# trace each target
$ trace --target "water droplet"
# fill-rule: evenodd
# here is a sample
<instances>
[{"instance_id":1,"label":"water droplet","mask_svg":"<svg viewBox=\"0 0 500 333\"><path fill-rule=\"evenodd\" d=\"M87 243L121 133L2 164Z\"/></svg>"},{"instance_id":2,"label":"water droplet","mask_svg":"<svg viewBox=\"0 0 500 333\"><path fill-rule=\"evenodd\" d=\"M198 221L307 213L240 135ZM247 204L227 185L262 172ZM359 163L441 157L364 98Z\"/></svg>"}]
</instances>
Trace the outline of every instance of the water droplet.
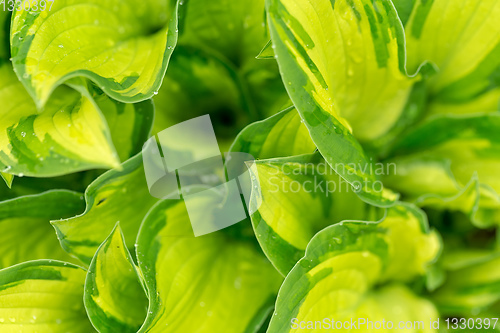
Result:
<instances>
[{"instance_id":1,"label":"water droplet","mask_svg":"<svg viewBox=\"0 0 500 333\"><path fill-rule=\"evenodd\" d=\"M24 137L26 136L26 132L21 132L21 136Z\"/></svg>"},{"instance_id":2,"label":"water droplet","mask_svg":"<svg viewBox=\"0 0 500 333\"><path fill-rule=\"evenodd\" d=\"M64 48L64 45L60 44L57 46L60 48Z\"/></svg>"}]
</instances>

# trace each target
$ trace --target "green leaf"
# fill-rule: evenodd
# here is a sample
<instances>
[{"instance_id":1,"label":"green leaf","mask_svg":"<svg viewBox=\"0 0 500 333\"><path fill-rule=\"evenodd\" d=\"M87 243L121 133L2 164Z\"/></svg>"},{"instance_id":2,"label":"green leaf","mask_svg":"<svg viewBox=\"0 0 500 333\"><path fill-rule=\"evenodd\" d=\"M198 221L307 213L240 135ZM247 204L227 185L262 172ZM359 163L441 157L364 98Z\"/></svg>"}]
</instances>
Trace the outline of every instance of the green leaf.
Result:
<instances>
[{"instance_id":1,"label":"green leaf","mask_svg":"<svg viewBox=\"0 0 500 333\"><path fill-rule=\"evenodd\" d=\"M28 11L22 6L14 11L12 22L11 45L14 66L19 77L39 108L44 107L55 88L70 78L79 76L91 79L107 94L113 98L123 102L137 102L150 98L158 90L166 70L169 59L177 40L177 2L172 0L167 1L149 0L140 2L132 1L59 0L42 10L31 3Z\"/></svg>"},{"instance_id":2,"label":"green leaf","mask_svg":"<svg viewBox=\"0 0 500 333\"><path fill-rule=\"evenodd\" d=\"M256 57L258 59L273 59L275 58L275 54L273 49L272 40L269 40L260 52Z\"/></svg>"},{"instance_id":3,"label":"green leaf","mask_svg":"<svg viewBox=\"0 0 500 333\"><path fill-rule=\"evenodd\" d=\"M79 267L67 263L50 260L38 260L24 263L0 270L0 329L4 332L79 332L86 333L94 331L85 312L83 301L83 289L85 277L85 271Z\"/></svg>"},{"instance_id":4,"label":"green leaf","mask_svg":"<svg viewBox=\"0 0 500 333\"><path fill-rule=\"evenodd\" d=\"M191 47L179 46L173 56L162 87L154 98L157 111L154 129L155 134L166 128L199 116L210 114L216 135L221 142L231 139L250 121L251 111L248 106L249 102L244 92L245 88L235 69L222 60L208 53Z\"/></svg>"},{"instance_id":5,"label":"green leaf","mask_svg":"<svg viewBox=\"0 0 500 333\"><path fill-rule=\"evenodd\" d=\"M91 322L100 333L111 332L137 332L143 322L146 315L148 301L144 290L140 282L138 273L126 246L118 224L111 234L98 249L90 265L85 284L84 303Z\"/></svg>"},{"instance_id":6,"label":"green leaf","mask_svg":"<svg viewBox=\"0 0 500 333\"><path fill-rule=\"evenodd\" d=\"M500 284L500 253L491 253L476 258L458 267L448 267L447 276L445 284L432 295L432 299L445 315L464 316L477 314L479 311L487 308L500 300L500 292L498 287ZM455 262L464 256L463 252L453 253L442 260Z\"/></svg>"},{"instance_id":7,"label":"green leaf","mask_svg":"<svg viewBox=\"0 0 500 333\"><path fill-rule=\"evenodd\" d=\"M10 26L11 12L2 10L0 13L0 65L5 62L7 62L10 57L9 33Z\"/></svg>"},{"instance_id":8,"label":"green leaf","mask_svg":"<svg viewBox=\"0 0 500 333\"><path fill-rule=\"evenodd\" d=\"M2 172L0 172L0 177L5 181L6 185L10 188L12 187L12 184L14 177L13 175Z\"/></svg>"},{"instance_id":9,"label":"green leaf","mask_svg":"<svg viewBox=\"0 0 500 333\"><path fill-rule=\"evenodd\" d=\"M133 248L137 233L144 216L157 200L149 194L142 162L142 155L138 154L123 164L123 170L110 170L95 180L85 191L86 209L82 215L64 220L52 222L62 246L65 250L78 258L85 264L89 264L97 249L108 236L119 221L129 249Z\"/></svg>"},{"instance_id":10,"label":"green leaf","mask_svg":"<svg viewBox=\"0 0 500 333\"><path fill-rule=\"evenodd\" d=\"M315 235L307 247L305 257L299 261L288 275L280 290L274 315L271 321L269 332L293 332L291 325L293 317L300 321L320 321L324 318L332 318L338 322L363 317L373 321L382 319L398 321L403 320L426 320L438 317L437 312L431 303L414 295L404 287L395 282L380 289L375 287L380 283L388 281L405 282L425 273L428 263L435 258L439 250L439 241L435 233L428 233L424 214L406 203L390 209L387 218L379 224L359 222L345 222L328 227ZM388 304L398 304L398 310Z\"/></svg>"},{"instance_id":11,"label":"green leaf","mask_svg":"<svg viewBox=\"0 0 500 333\"><path fill-rule=\"evenodd\" d=\"M73 261L70 257L60 246L55 233L49 222L51 219L66 218L81 213L84 208L83 197L79 193L62 190L54 190L37 195L27 196L0 202L0 243L0 268L6 267L26 261L38 259L54 259L68 261Z\"/></svg>"},{"instance_id":12,"label":"green leaf","mask_svg":"<svg viewBox=\"0 0 500 333\"><path fill-rule=\"evenodd\" d=\"M15 186L9 189L7 186L0 186L0 201L11 199L23 196L41 194L41 193L55 189L62 190L68 190L76 192L83 193L89 184L104 171L99 170L90 170L52 178L17 177L15 180Z\"/></svg>"},{"instance_id":13,"label":"green leaf","mask_svg":"<svg viewBox=\"0 0 500 333\"><path fill-rule=\"evenodd\" d=\"M332 2L327 0L314 1L268 0L267 5L272 39L284 82L290 96L306 124L316 145L329 164L343 177L359 190L364 200L373 204L384 206L392 205L398 196L390 192L375 193L371 189L371 184L376 181L376 177L360 170L350 173L337 165L353 162L369 166L371 162L358 141L367 142L380 138L391 130L401 117L406 117L404 111L415 80L407 76L405 71L404 32L395 10L390 2L361 0Z\"/></svg>"},{"instance_id":14,"label":"green leaf","mask_svg":"<svg viewBox=\"0 0 500 333\"><path fill-rule=\"evenodd\" d=\"M405 26L409 19L413 9L416 0L392 0L393 3L403 24L404 24Z\"/></svg>"},{"instance_id":15,"label":"green leaf","mask_svg":"<svg viewBox=\"0 0 500 333\"><path fill-rule=\"evenodd\" d=\"M184 201L166 200L158 203L149 213L142 225L137 242L138 263L145 280L150 302L147 319L140 332L160 331L165 332L229 332L239 333L256 331L260 327L253 327L257 322L259 326L266 317L270 299L275 295L281 280L278 274L263 255L259 253L253 243L235 241L220 232L194 238ZM203 201L199 207L208 219L212 212Z\"/></svg>"},{"instance_id":16,"label":"green leaf","mask_svg":"<svg viewBox=\"0 0 500 333\"><path fill-rule=\"evenodd\" d=\"M453 109L458 106L459 111L462 103L470 104L469 110L475 107L474 112L487 112L499 110L500 92L500 28L498 24L500 17L500 3L495 0L476 1L472 0L457 1L451 0L436 0L430 1L416 0L411 16L406 28L406 33L408 56L408 70L415 70L422 62L427 61L433 62L439 69L438 74L429 80L429 88L433 99L438 105L433 107L438 112L458 112Z\"/></svg>"},{"instance_id":17,"label":"green leaf","mask_svg":"<svg viewBox=\"0 0 500 333\"><path fill-rule=\"evenodd\" d=\"M310 137L306 127L301 121L299 114L294 107L290 107L262 121L256 122L249 125L238 134L230 149L231 152L242 152L251 154L255 159L261 159L291 156L312 153L316 148Z\"/></svg>"},{"instance_id":18,"label":"green leaf","mask_svg":"<svg viewBox=\"0 0 500 333\"><path fill-rule=\"evenodd\" d=\"M123 103L110 99L101 91L93 86L89 89L92 94L92 98L94 99L100 110L103 110L103 114L106 120L114 146L116 149L120 161L125 161L141 152L144 143L150 136L155 113L152 99L141 102L132 104L128 103Z\"/></svg>"},{"instance_id":19,"label":"green leaf","mask_svg":"<svg viewBox=\"0 0 500 333\"><path fill-rule=\"evenodd\" d=\"M254 185L260 187L260 191L253 191L251 202L262 202L258 210L251 217L256 236L264 252L279 271L284 275L288 273L299 259L303 257L308 243L317 232L328 226L344 220L380 220L384 212L366 204L358 198L347 182L343 181L318 154L255 161L255 166L258 176L258 183Z\"/></svg>"},{"instance_id":20,"label":"green leaf","mask_svg":"<svg viewBox=\"0 0 500 333\"><path fill-rule=\"evenodd\" d=\"M411 156L407 157L402 156L390 161L389 163L394 163L395 167L396 173L387 175L384 179L384 184L389 187L393 188L402 192L406 201L411 201L421 207L430 207L441 210L445 209L453 211L459 211L468 215L475 226L481 227L491 227L490 212L489 208L480 206L481 191L484 195L483 200L491 200L490 204L496 205L495 193L486 187L481 185L476 174L471 177L468 183L462 184L456 179L451 168L451 161L444 158L427 158Z\"/></svg>"},{"instance_id":21,"label":"green leaf","mask_svg":"<svg viewBox=\"0 0 500 333\"><path fill-rule=\"evenodd\" d=\"M434 100L428 105L428 113L429 117L433 115L452 114L459 114L463 115L480 112L493 112L500 111L500 89L495 89L484 93L469 101L451 102L448 101Z\"/></svg>"},{"instance_id":22,"label":"green leaf","mask_svg":"<svg viewBox=\"0 0 500 333\"><path fill-rule=\"evenodd\" d=\"M92 100L65 86L59 87L42 113L38 113L35 106L12 70L10 64L4 64L0 69L0 99L3 103L2 113L3 121L0 130L0 165L5 166L3 171L11 174L44 177L56 176L81 170L96 168L107 168L119 166L119 162L109 132L106 122L100 111Z\"/></svg>"},{"instance_id":23,"label":"green leaf","mask_svg":"<svg viewBox=\"0 0 500 333\"><path fill-rule=\"evenodd\" d=\"M396 172L385 177L384 183L406 195L410 199L417 200L423 205L427 203L433 205L437 204L452 209L459 210L471 215L474 223L481 227L487 227L500 223L500 182L498 177L500 142L499 130L500 126L500 114L476 114L466 116L446 115L432 118L408 133L393 147L392 156L386 163L394 163Z\"/></svg>"},{"instance_id":24,"label":"green leaf","mask_svg":"<svg viewBox=\"0 0 500 333\"><path fill-rule=\"evenodd\" d=\"M310 127L317 127L331 119L334 124L351 130L355 137L362 141L368 141L379 137L391 129L401 115L414 80L407 77L405 70L404 33L394 8L386 1L373 1L360 0L332 2L327 0L316 1L302 0L295 2L288 0L268 0L268 10L273 41L285 84L293 101Z\"/></svg>"}]
</instances>

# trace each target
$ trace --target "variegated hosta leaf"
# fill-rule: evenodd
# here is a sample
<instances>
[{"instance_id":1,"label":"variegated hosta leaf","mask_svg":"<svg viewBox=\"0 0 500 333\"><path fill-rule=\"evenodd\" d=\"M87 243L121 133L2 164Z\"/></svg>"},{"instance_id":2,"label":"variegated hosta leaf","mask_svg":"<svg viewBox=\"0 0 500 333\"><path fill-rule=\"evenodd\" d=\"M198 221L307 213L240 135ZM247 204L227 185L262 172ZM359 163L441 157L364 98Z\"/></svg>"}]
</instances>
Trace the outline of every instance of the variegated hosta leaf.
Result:
<instances>
[{"instance_id":1,"label":"variegated hosta leaf","mask_svg":"<svg viewBox=\"0 0 500 333\"><path fill-rule=\"evenodd\" d=\"M260 186L260 192L253 191L251 201L257 202L262 201L258 211L251 216L252 223L258 240L263 250L270 260L283 275L287 274L299 259L303 257L308 243L315 234L327 226L345 220L378 220L383 215L382 211L366 204L358 198L347 182L343 181L318 154L263 160L258 160L255 165L258 175L258 183L254 186Z\"/></svg>"},{"instance_id":2,"label":"variegated hosta leaf","mask_svg":"<svg viewBox=\"0 0 500 333\"><path fill-rule=\"evenodd\" d=\"M56 90L43 111L38 113L34 104L12 70L10 63L6 63L0 67L0 98L3 104L1 114L3 127L0 132L0 163L5 173L41 177L51 177L86 169L115 167L119 166L119 158L126 159L140 150L144 141L148 136L152 124L153 108L151 101L134 104L123 104L114 101L90 85L83 95L63 85Z\"/></svg>"},{"instance_id":3,"label":"variegated hosta leaf","mask_svg":"<svg viewBox=\"0 0 500 333\"><path fill-rule=\"evenodd\" d=\"M478 114L470 116L443 116L431 119L403 137L394 149L388 163L394 163L396 172L385 177L384 184L401 192L411 199L420 201L422 205L429 204L462 211L470 215L477 226L486 227L500 223L500 180L498 172L500 165L500 140L498 133L500 126L500 116L496 114Z\"/></svg>"},{"instance_id":4,"label":"variegated hosta leaf","mask_svg":"<svg viewBox=\"0 0 500 333\"><path fill-rule=\"evenodd\" d=\"M150 299L148 315L140 332L197 332L201 333L226 332L240 333L257 331L267 315L281 281L278 273L252 243L233 241L220 232L194 238L187 211L183 201L166 200L158 203L149 213L142 225L137 242L138 263L144 278ZM202 200L199 207L208 219L211 214L207 201Z\"/></svg>"},{"instance_id":5,"label":"variegated hosta leaf","mask_svg":"<svg viewBox=\"0 0 500 333\"><path fill-rule=\"evenodd\" d=\"M144 142L150 137L155 113L152 99L137 103L124 103L118 102L109 98L99 89L92 85L89 88L93 98L106 119L112 140L117 152L119 159L123 162L141 152Z\"/></svg>"},{"instance_id":6,"label":"variegated hosta leaf","mask_svg":"<svg viewBox=\"0 0 500 333\"><path fill-rule=\"evenodd\" d=\"M92 261L86 278L84 300L87 312L91 321L100 333L111 332L135 333L143 323L146 316L148 301L134 264L123 238L120 228L117 226L99 248Z\"/></svg>"},{"instance_id":7,"label":"variegated hosta leaf","mask_svg":"<svg viewBox=\"0 0 500 333\"><path fill-rule=\"evenodd\" d=\"M54 259L68 261L73 261L60 246L53 228L50 224L50 219L65 218L81 213L84 209L83 196L79 193L61 190L54 190L37 195L20 197L15 199L0 202L0 243L0 268L6 267L23 262L36 259Z\"/></svg>"},{"instance_id":8,"label":"variegated hosta leaf","mask_svg":"<svg viewBox=\"0 0 500 333\"><path fill-rule=\"evenodd\" d=\"M47 177L92 168L106 168L119 166L119 161L109 135L105 119L92 100L67 87L62 86L56 91L43 112L38 114L35 106L12 70L11 65L7 63L0 67L0 99L3 103L1 114L2 119L0 131L0 164L4 167L3 171L17 175L43 176Z\"/></svg>"},{"instance_id":9,"label":"variegated hosta leaf","mask_svg":"<svg viewBox=\"0 0 500 333\"><path fill-rule=\"evenodd\" d=\"M85 271L79 267L64 262L48 260L38 260L24 263L0 270L0 329L2 333L35 332L62 332L87 333L95 331L89 321L83 305L83 295L85 276Z\"/></svg>"},{"instance_id":10,"label":"variegated hosta leaf","mask_svg":"<svg viewBox=\"0 0 500 333\"><path fill-rule=\"evenodd\" d=\"M308 132L299 115L294 107L290 107L273 116L261 121L250 124L237 136L230 149L231 152L242 152L251 154L254 158L263 159L270 158L291 156L310 153L314 152L316 148L310 137Z\"/></svg>"},{"instance_id":11,"label":"variegated hosta leaf","mask_svg":"<svg viewBox=\"0 0 500 333\"><path fill-rule=\"evenodd\" d=\"M398 322L402 320L427 320L439 316L432 303L417 297L396 282L409 281L416 276L424 273L429 262L435 258L439 250L439 241L435 233L427 233L425 215L416 209L407 204L390 208L387 218L379 224L356 222L345 222L331 226L316 234L307 247L305 257L298 262L286 278L277 300L275 312L270 325L269 332L295 332L292 320L301 321L322 321L327 318L343 321L362 317L372 321L384 319ZM375 288L377 284L385 281L397 281L381 289Z\"/></svg>"},{"instance_id":12,"label":"variegated hosta leaf","mask_svg":"<svg viewBox=\"0 0 500 333\"><path fill-rule=\"evenodd\" d=\"M406 30L408 57L408 70L414 70L424 61L433 62L439 69L438 74L429 81L430 90L433 100L431 107L432 112L437 113L491 112L499 110L500 94L500 27L498 23L500 19L500 3L496 0L485 0L481 1L469 0L458 1L452 0L416 0Z\"/></svg>"},{"instance_id":13,"label":"variegated hosta leaf","mask_svg":"<svg viewBox=\"0 0 500 333\"><path fill-rule=\"evenodd\" d=\"M496 207L500 202L498 195L490 187L480 184L477 174L473 175L467 183L458 182L453 173L450 160L441 157L429 158L410 156L397 158L390 161L396 165L396 173L387 175L384 180L385 185L403 192L405 200L413 202L419 206L463 212L468 215L473 223L479 227L489 227L492 223L492 219L495 215Z\"/></svg>"},{"instance_id":14,"label":"variegated hosta leaf","mask_svg":"<svg viewBox=\"0 0 500 333\"><path fill-rule=\"evenodd\" d=\"M381 138L395 127L397 123L408 117L406 105L411 93L414 80L408 77L405 72L404 33L396 12L391 3L386 1L355 0L351 1L269 0L267 6L272 37L285 85L291 98L305 122L318 149L335 170L358 189L364 200L377 205L391 205L397 198L392 192L375 193L371 188L377 177L360 170L351 173L337 165L353 162L367 165L371 162L357 140L367 142ZM365 184L361 187L353 182Z\"/></svg>"},{"instance_id":15,"label":"variegated hosta leaf","mask_svg":"<svg viewBox=\"0 0 500 333\"><path fill-rule=\"evenodd\" d=\"M52 222L63 248L68 252L77 257L88 265L99 246L108 236L117 222L120 222L128 247L132 249L142 220L150 208L158 200L149 194L142 162L142 155L138 154L123 164L123 171L111 170L96 179L86 190L85 197L87 208L82 215L67 219Z\"/></svg>"},{"instance_id":16,"label":"variegated hosta leaf","mask_svg":"<svg viewBox=\"0 0 500 333\"><path fill-rule=\"evenodd\" d=\"M446 276L446 280L443 286L436 291L432 296L433 300L440 309L444 315L459 316L468 316L477 314L479 311L487 308L500 300L500 292L498 286L500 283L500 253L489 253L478 256L462 252L454 253L443 258L444 264L447 269ZM469 261L464 261L462 257L469 257ZM463 265L455 265L461 261Z\"/></svg>"},{"instance_id":17,"label":"variegated hosta leaf","mask_svg":"<svg viewBox=\"0 0 500 333\"><path fill-rule=\"evenodd\" d=\"M46 104L52 91L59 85L71 77L82 76L91 79L108 95L123 102L137 102L152 97L159 87L164 76L169 59L177 40L177 6L174 0L161 1L157 0L134 1L60 0L48 5L44 8L34 3L18 7L13 15L11 35L12 54L14 66L19 77L39 108Z\"/></svg>"}]
</instances>

